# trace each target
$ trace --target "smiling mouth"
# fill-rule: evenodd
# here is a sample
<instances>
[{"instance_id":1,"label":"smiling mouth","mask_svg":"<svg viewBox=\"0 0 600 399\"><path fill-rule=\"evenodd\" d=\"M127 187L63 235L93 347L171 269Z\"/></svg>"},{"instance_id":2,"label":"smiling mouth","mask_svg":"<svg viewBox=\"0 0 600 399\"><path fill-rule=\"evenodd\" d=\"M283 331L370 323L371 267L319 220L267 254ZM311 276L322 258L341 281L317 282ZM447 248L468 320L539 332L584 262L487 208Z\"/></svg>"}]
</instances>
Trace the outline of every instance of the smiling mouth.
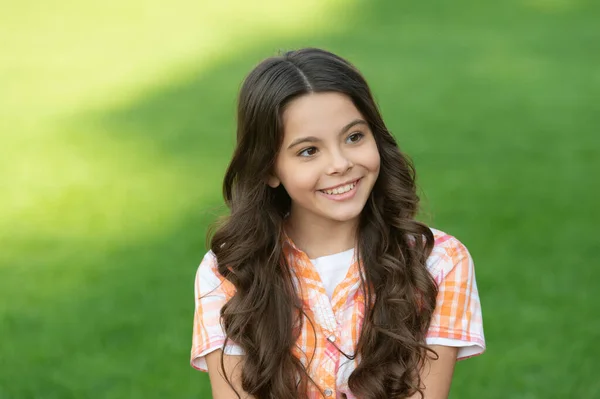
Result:
<instances>
[{"instance_id":1,"label":"smiling mouth","mask_svg":"<svg viewBox=\"0 0 600 399\"><path fill-rule=\"evenodd\" d=\"M332 189L320 190L318 190L322 192L329 195L338 195L346 193L354 189L356 185L360 179L357 180L351 183L341 186L336 187Z\"/></svg>"}]
</instances>

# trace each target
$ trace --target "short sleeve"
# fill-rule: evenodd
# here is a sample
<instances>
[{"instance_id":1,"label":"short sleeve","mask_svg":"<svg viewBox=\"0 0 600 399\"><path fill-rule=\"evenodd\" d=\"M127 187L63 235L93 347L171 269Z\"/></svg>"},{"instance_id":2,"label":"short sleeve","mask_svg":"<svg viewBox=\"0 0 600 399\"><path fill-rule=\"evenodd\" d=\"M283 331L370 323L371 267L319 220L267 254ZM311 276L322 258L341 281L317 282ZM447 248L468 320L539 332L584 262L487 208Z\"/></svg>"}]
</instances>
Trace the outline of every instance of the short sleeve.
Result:
<instances>
[{"instance_id":1,"label":"short sleeve","mask_svg":"<svg viewBox=\"0 0 600 399\"><path fill-rule=\"evenodd\" d=\"M428 263L428 267L438 285L438 293L436 301L436 305L426 339L427 345L437 345L450 346L459 348L457 357L459 360L478 355L485 351L485 341L483 329L482 311L476 283L474 265L471 255L465 246L454 237L446 235L436 236L436 244Z\"/></svg>"},{"instance_id":2,"label":"short sleeve","mask_svg":"<svg viewBox=\"0 0 600 399\"><path fill-rule=\"evenodd\" d=\"M234 294L235 289L231 283L223 278L218 272L216 257L210 250L203 259L197 271L195 281L195 310L193 324L193 333L191 355L191 366L202 371L208 371L205 356L212 351L223 348L226 336L222 327L220 313L221 309ZM243 355L242 349L229 340L224 353L232 355Z\"/></svg>"}]
</instances>

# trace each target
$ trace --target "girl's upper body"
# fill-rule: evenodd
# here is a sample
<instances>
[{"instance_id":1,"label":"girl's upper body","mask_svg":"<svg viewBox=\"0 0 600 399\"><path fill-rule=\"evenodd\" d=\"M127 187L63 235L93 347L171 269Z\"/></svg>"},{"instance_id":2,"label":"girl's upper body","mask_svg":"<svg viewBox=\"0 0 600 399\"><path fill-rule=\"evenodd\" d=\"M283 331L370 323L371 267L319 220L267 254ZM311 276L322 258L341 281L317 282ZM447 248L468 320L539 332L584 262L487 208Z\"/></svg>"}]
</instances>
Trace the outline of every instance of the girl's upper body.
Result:
<instances>
[{"instance_id":1,"label":"girl's upper body","mask_svg":"<svg viewBox=\"0 0 600 399\"><path fill-rule=\"evenodd\" d=\"M365 80L351 64L335 55L318 49L303 49L263 61L246 78L239 97L237 146L224 180L224 197L232 212L212 237L211 246L197 272L192 366L209 373L215 399L242 397L265 398L401 398L423 394L429 399L447 397L456 360L482 353L485 347L480 306L472 260L465 246L453 237L414 220L418 207L414 167L402 153L383 121Z\"/></svg>"},{"instance_id":2,"label":"girl's upper body","mask_svg":"<svg viewBox=\"0 0 600 399\"><path fill-rule=\"evenodd\" d=\"M348 379L360 358L349 359L343 354L354 355L364 315L364 295L360 288L360 280L353 250L313 259L296 247L288 236L284 249L288 262L294 269L296 285L302 285L302 300L314 325L304 323L296 353L306 365L307 358L313 357L309 370L311 376L322 390L332 398L345 396L349 399L355 398L348 388ZM432 228L435 239L435 246L427 261L427 268L439 287L436 306L426 337L427 345L438 345L458 348L456 358L460 360L480 354L484 351L485 347L480 303L474 274L473 261L466 247L454 237ZM207 371L206 355L218 349L223 349L226 335L220 323L220 310L235 292L235 287L218 273L216 256L209 250L198 269L195 282L196 306L191 361L193 367L202 371ZM321 274L317 268L319 264L329 270L333 269L343 273L342 280L336 285L331 296L326 289L327 285L334 286L337 275ZM244 355L244 350L231 341L223 352L232 355ZM317 389L313 386L308 397L320 397Z\"/></svg>"}]
</instances>

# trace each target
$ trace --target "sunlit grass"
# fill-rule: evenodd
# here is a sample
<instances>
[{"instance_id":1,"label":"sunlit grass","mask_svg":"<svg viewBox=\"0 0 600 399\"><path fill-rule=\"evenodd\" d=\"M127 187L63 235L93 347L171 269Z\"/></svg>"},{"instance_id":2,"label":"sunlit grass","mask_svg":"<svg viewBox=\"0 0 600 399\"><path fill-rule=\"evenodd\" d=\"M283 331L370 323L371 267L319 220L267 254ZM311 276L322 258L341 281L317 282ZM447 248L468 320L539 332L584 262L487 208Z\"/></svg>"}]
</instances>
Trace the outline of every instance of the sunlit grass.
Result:
<instances>
[{"instance_id":1,"label":"sunlit grass","mask_svg":"<svg viewBox=\"0 0 600 399\"><path fill-rule=\"evenodd\" d=\"M326 15L340 6L339 2L265 2L262 8L243 1L197 2L179 1L165 6L162 2L63 3L42 5L27 2L9 7L0 26L0 36L9 38L2 50L5 62L0 78L3 127L0 144L7 150L0 161L0 176L5 194L0 199L0 219L9 226L19 220L19 228L28 231L27 225L39 235L51 234L95 237L119 232L129 226L147 233L192 205L183 202L213 194L217 175L209 173L212 160L208 156L187 168L172 164L153 149L152 140L132 140L131 132L115 126L107 127L98 122L95 115L102 110L124 107L153 91L188 79L190 73L196 74L265 36L276 35L283 38L307 29L315 29ZM171 195L183 188L195 190L196 195ZM206 170L200 180L193 170ZM152 219L142 216L152 211Z\"/></svg>"},{"instance_id":2,"label":"sunlit grass","mask_svg":"<svg viewBox=\"0 0 600 399\"><path fill-rule=\"evenodd\" d=\"M167 3L134 1L126 2L109 1L100 3L84 2L62 2L42 3L26 1L4 7L0 22L0 35L3 39L2 46L3 69L0 78L3 104L12 104L11 111L19 111L15 117L28 117L33 114L51 116L59 113L67 115L93 107L101 108L142 95L150 87L177 79L180 74L191 68L196 73L226 56L246 48L260 38L273 35L284 38L302 31L321 29L327 17L340 11L342 4L347 9L352 3L337 0L322 2L317 0L280 2L270 0L257 4L236 0L227 0L215 2L197 2L181 0ZM336 24L327 24L332 30Z\"/></svg>"}]
</instances>

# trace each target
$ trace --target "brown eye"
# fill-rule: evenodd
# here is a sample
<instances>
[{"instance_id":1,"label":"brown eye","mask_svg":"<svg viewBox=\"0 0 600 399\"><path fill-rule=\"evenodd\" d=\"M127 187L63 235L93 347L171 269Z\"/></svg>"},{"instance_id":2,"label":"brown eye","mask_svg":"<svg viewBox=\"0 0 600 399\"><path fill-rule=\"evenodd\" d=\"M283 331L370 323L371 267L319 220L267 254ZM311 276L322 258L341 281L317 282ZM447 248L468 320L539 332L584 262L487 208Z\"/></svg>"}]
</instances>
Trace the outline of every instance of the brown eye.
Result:
<instances>
[{"instance_id":1,"label":"brown eye","mask_svg":"<svg viewBox=\"0 0 600 399\"><path fill-rule=\"evenodd\" d=\"M297 154L300 156L305 157L309 157L315 155L317 151L316 147L309 147L305 149L304 149Z\"/></svg>"},{"instance_id":2,"label":"brown eye","mask_svg":"<svg viewBox=\"0 0 600 399\"><path fill-rule=\"evenodd\" d=\"M359 132L356 132L347 137L347 142L352 143L356 143L360 141L364 136L364 134Z\"/></svg>"}]
</instances>

